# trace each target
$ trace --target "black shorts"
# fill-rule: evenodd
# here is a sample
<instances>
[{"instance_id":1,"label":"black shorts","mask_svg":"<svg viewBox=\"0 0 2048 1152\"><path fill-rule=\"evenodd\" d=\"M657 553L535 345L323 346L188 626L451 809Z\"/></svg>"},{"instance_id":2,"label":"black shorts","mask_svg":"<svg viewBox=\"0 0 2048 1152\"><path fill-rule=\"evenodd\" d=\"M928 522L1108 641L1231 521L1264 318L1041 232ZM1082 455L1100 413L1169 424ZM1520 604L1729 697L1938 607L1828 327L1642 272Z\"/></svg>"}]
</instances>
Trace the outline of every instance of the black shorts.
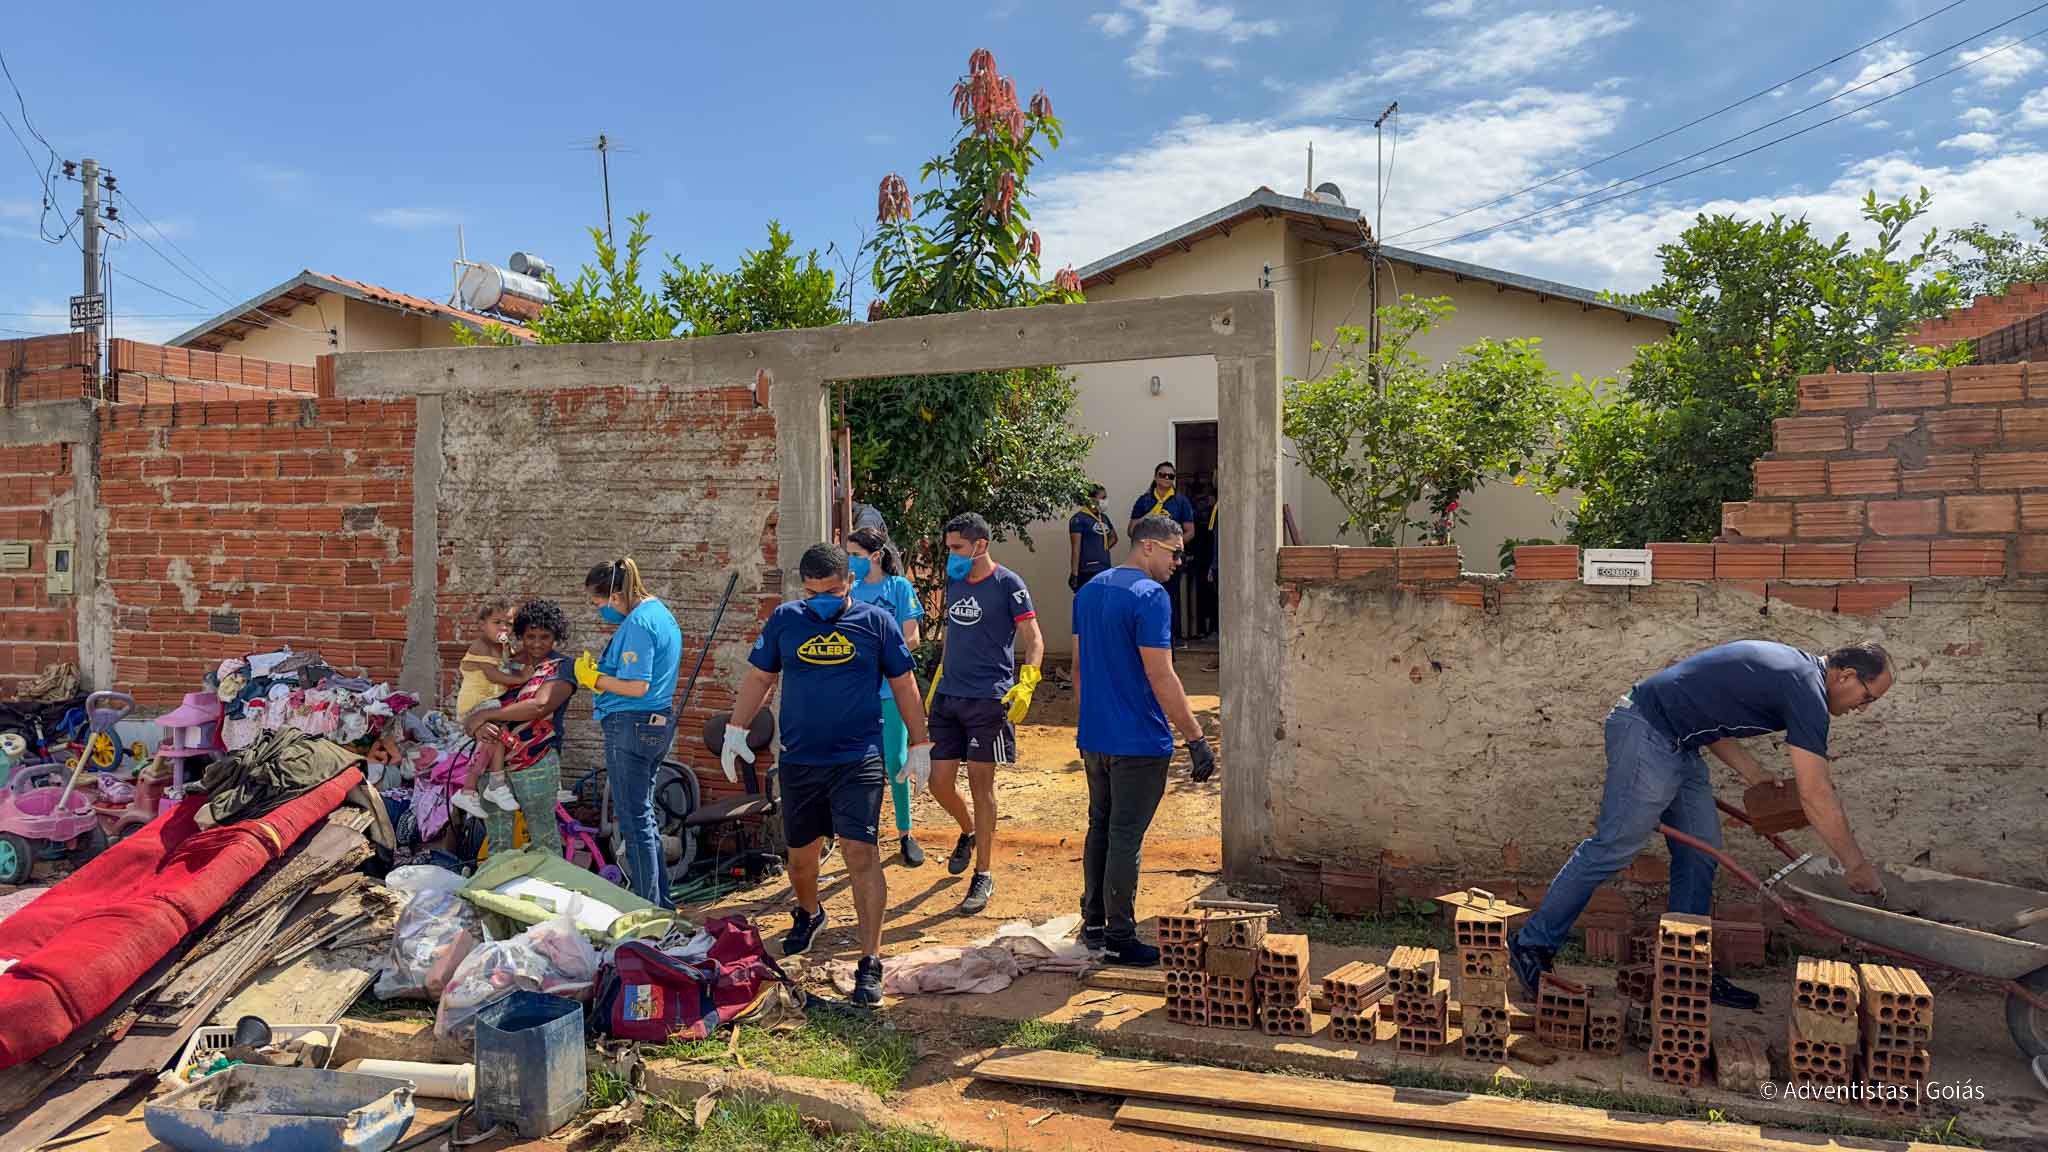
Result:
<instances>
[{"instance_id":1,"label":"black shorts","mask_svg":"<svg viewBox=\"0 0 2048 1152\"><path fill-rule=\"evenodd\" d=\"M1007 707L999 700L977 699L953 696L940 692L928 717L929 734L933 744L932 756L935 761L961 761L994 764L1013 762L1016 742L1014 729L1007 719Z\"/></svg>"},{"instance_id":2,"label":"black shorts","mask_svg":"<svg viewBox=\"0 0 2048 1152\"><path fill-rule=\"evenodd\" d=\"M843 840L877 844L880 811L887 786L883 759L879 757L832 767L783 766L780 775L781 805L786 844L797 849L832 834Z\"/></svg>"}]
</instances>

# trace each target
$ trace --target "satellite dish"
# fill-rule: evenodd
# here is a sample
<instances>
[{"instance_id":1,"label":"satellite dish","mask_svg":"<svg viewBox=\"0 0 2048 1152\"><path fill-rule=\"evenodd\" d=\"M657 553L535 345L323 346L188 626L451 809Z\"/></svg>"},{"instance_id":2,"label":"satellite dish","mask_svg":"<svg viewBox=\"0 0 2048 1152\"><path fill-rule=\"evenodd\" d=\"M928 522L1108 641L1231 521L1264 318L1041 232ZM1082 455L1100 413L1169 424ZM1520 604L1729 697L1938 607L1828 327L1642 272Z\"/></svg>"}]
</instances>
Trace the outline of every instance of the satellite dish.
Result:
<instances>
[{"instance_id":1,"label":"satellite dish","mask_svg":"<svg viewBox=\"0 0 2048 1152\"><path fill-rule=\"evenodd\" d=\"M1348 204L1339 186L1332 182L1326 182L1315 186L1314 191L1314 197L1320 202L1333 202L1340 205Z\"/></svg>"}]
</instances>

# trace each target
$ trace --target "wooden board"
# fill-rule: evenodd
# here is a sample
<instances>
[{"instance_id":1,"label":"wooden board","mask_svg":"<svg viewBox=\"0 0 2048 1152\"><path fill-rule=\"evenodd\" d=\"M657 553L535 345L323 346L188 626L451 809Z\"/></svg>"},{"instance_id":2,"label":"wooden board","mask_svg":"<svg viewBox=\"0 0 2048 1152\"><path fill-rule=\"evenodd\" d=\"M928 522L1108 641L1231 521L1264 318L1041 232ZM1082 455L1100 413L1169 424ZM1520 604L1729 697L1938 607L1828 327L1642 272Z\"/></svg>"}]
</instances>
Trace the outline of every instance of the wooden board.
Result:
<instances>
[{"instance_id":1,"label":"wooden board","mask_svg":"<svg viewBox=\"0 0 2048 1152\"><path fill-rule=\"evenodd\" d=\"M1823 1134L1773 1131L1746 1124L1698 1122L1556 1104L1343 1081L1320 1080L1165 1062L1087 1056L1073 1053L1004 1049L975 1066L975 1078L1046 1088L1202 1106L1226 1106L1300 1118L1332 1119L1655 1152L1936 1152L1932 1145L1858 1139L1846 1144Z\"/></svg>"},{"instance_id":2,"label":"wooden board","mask_svg":"<svg viewBox=\"0 0 2048 1152\"><path fill-rule=\"evenodd\" d=\"M1253 1144L1258 1147L1298 1149L1304 1152L1444 1152L1448 1144L1441 1136L1389 1126L1337 1120L1305 1120L1224 1108L1168 1105L1134 1100L1122 1104L1115 1113L1116 1126ZM1456 1141L1455 1148L1531 1152L1567 1152L1573 1145L1467 1135Z\"/></svg>"},{"instance_id":3,"label":"wooden board","mask_svg":"<svg viewBox=\"0 0 2048 1152\"><path fill-rule=\"evenodd\" d=\"M367 946L343 950L316 949L286 966L269 968L215 1012L213 1023L227 1025L245 1015L255 1015L275 1024L328 1024L337 1022L373 980L382 948Z\"/></svg>"}]
</instances>

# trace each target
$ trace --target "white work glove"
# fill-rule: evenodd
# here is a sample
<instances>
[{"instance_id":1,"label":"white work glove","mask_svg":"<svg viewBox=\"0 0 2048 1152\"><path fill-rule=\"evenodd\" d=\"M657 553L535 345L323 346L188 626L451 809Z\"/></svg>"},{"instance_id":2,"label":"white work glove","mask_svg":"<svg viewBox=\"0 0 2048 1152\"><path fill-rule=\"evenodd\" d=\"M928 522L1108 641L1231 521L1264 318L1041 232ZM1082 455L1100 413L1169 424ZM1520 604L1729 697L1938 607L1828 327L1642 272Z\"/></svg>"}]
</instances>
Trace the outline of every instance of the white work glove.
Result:
<instances>
[{"instance_id":1,"label":"white work glove","mask_svg":"<svg viewBox=\"0 0 2048 1152\"><path fill-rule=\"evenodd\" d=\"M729 719L724 730L720 761L723 773L728 783L736 783L739 779L735 759L743 759L750 765L756 761L756 755L747 742L748 728Z\"/></svg>"},{"instance_id":2,"label":"white work glove","mask_svg":"<svg viewBox=\"0 0 2048 1152\"><path fill-rule=\"evenodd\" d=\"M923 792L931 775L932 765L932 743L928 741L910 747L902 772L897 776L897 782L901 782L906 778L911 782L913 794Z\"/></svg>"}]
</instances>

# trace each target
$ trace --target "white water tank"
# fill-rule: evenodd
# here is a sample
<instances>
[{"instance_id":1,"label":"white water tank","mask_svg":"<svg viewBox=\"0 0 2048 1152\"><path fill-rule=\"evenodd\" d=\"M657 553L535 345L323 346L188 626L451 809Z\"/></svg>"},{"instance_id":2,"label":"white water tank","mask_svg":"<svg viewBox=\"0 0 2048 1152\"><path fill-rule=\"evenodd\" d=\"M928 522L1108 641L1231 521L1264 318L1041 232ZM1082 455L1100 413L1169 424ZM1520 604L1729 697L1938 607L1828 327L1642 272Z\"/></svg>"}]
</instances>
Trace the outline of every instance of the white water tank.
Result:
<instances>
[{"instance_id":1,"label":"white water tank","mask_svg":"<svg viewBox=\"0 0 2048 1152\"><path fill-rule=\"evenodd\" d=\"M489 264L471 264L464 269L459 284L459 293L465 306L475 310L531 311L550 303L551 295L546 284L538 279Z\"/></svg>"}]
</instances>

